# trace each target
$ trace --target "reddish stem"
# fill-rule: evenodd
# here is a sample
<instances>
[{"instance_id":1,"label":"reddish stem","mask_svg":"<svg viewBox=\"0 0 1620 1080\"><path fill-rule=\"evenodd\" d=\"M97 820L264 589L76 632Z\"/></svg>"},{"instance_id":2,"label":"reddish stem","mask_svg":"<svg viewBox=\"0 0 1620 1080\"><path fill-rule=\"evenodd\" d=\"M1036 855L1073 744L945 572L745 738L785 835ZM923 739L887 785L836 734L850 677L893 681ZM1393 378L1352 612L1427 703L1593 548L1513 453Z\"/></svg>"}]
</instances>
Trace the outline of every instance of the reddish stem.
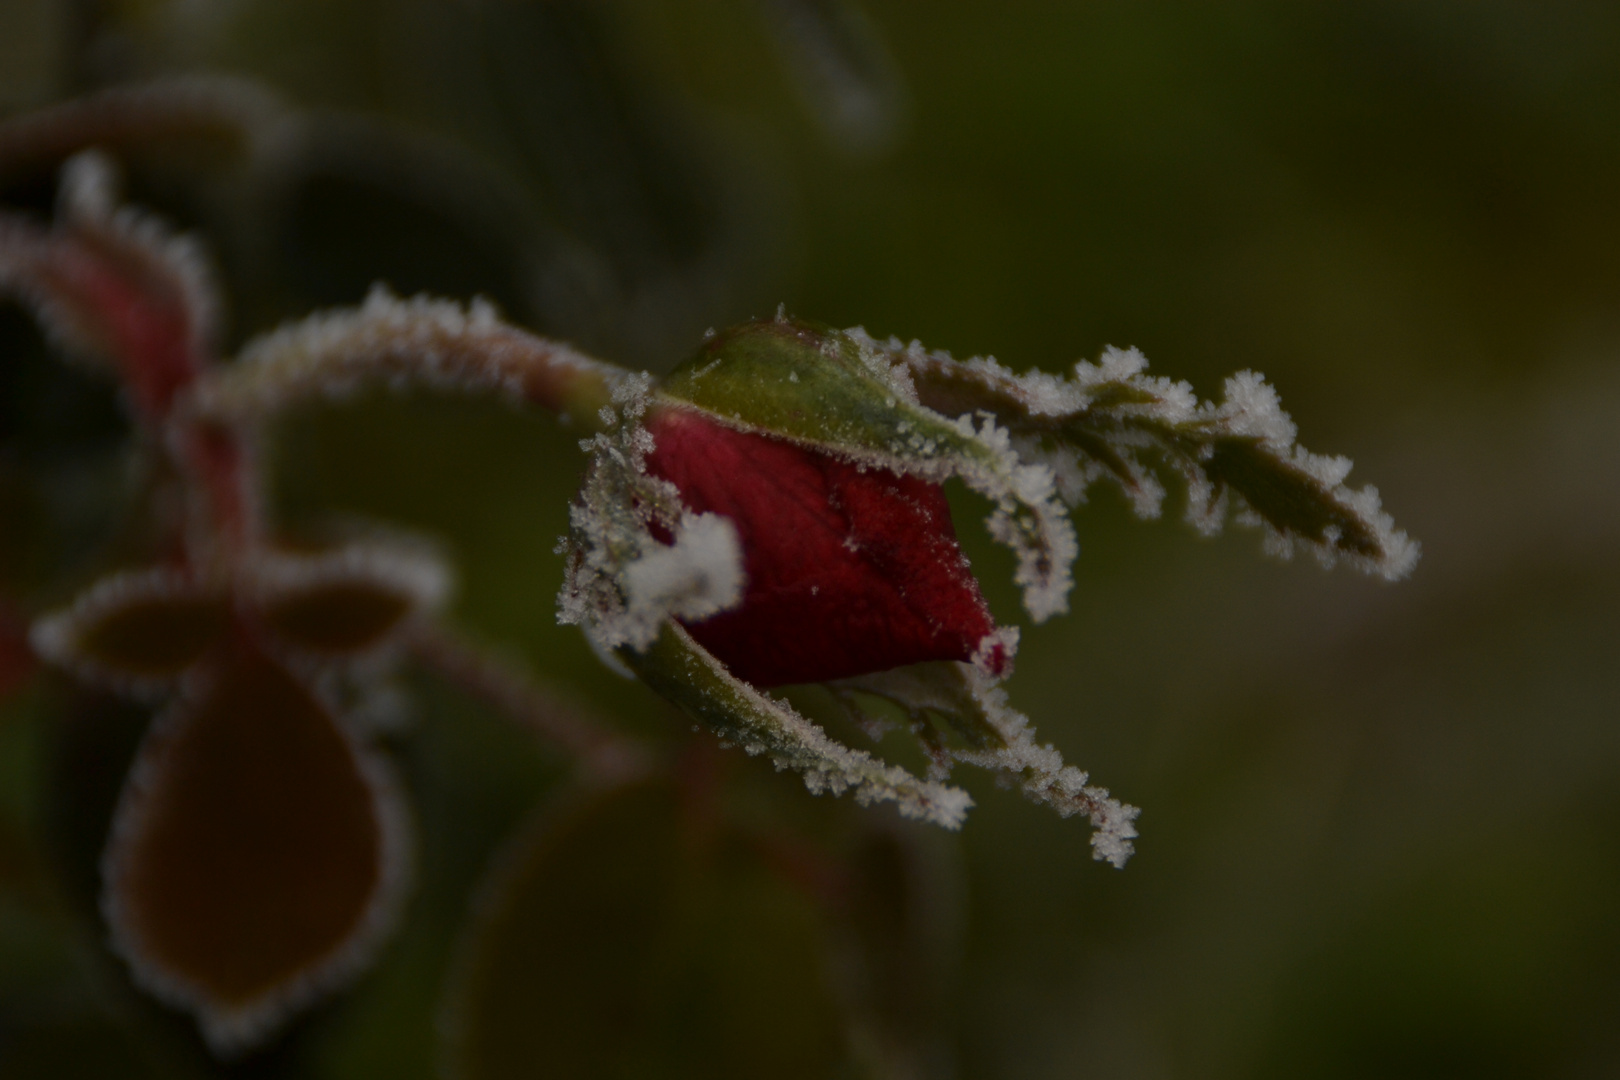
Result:
<instances>
[{"instance_id":1,"label":"reddish stem","mask_svg":"<svg viewBox=\"0 0 1620 1080\"><path fill-rule=\"evenodd\" d=\"M31 676L37 665L37 660L28 642L26 624L11 612L7 606L0 605L0 700L21 687Z\"/></svg>"}]
</instances>

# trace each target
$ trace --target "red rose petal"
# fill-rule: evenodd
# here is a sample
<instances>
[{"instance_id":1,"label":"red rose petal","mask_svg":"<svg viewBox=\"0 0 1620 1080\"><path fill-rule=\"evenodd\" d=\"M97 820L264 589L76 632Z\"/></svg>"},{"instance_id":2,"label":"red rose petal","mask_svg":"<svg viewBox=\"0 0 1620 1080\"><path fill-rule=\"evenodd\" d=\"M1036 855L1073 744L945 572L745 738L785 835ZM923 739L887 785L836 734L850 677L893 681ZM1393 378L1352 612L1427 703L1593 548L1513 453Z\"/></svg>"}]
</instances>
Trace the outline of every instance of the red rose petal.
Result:
<instances>
[{"instance_id":1,"label":"red rose petal","mask_svg":"<svg viewBox=\"0 0 1620 1080\"><path fill-rule=\"evenodd\" d=\"M385 768L352 743L323 704L281 666L252 647L238 646L225 662L206 672L206 688L162 717L144 745L117 812L105 864L106 907L115 942L148 989L196 1012L212 1045L227 1053L252 1043L317 992L358 969L368 948L385 928L404 877L403 818Z\"/></svg>"},{"instance_id":2,"label":"red rose petal","mask_svg":"<svg viewBox=\"0 0 1620 1080\"><path fill-rule=\"evenodd\" d=\"M665 409L649 419L656 446L648 461L649 471L676 484L689 510L722 514L736 525L744 553L747 586L742 606L690 626L693 637L741 678L760 687L843 678L930 660L969 660L996 627L956 540L944 494L938 485L878 468L860 468L838 458L772 437L736 431L687 410Z\"/></svg>"}]
</instances>

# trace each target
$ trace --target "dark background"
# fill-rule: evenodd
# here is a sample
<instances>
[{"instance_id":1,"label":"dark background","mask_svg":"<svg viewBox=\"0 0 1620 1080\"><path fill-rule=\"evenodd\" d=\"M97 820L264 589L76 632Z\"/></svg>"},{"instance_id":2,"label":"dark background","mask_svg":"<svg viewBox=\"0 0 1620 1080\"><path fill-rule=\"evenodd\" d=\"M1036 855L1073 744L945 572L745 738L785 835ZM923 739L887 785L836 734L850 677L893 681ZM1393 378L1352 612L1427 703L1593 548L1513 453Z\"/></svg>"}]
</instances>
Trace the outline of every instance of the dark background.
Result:
<instances>
[{"instance_id":1,"label":"dark background","mask_svg":"<svg viewBox=\"0 0 1620 1080\"><path fill-rule=\"evenodd\" d=\"M0 101L15 111L111 81L176 71L227 71L263 78L323 124L266 194L134 168L135 192L210 234L227 272L235 341L315 306L355 302L377 277L401 290L494 295L512 317L630 364L668 367L704 330L775 309L1051 371L1117 343L1213 396L1226 373L1253 367L1272 378L1312 450L1348 454L1425 551L1413 579L1394 586L1264 559L1242 529L1208 543L1174 520L1142 524L1106 492L1078 516L1082 547L1070 616L1025 631L1012 698L1069 757L1142 811L1138 855L1122 873L1090 860L1085 828L967 776L979 805L950 849L960 871L949 1036L962 1078L1599 1077L1620 1075L1620 558L1620 10L1609 4L1472 2L867 2L845 45L821 45L770 14L835 9L707 0L602 3L252 0L72 5L0 0ZM552 616L561 563L552 553L581 464L569 433L484 403L407 397L291 417L277 441L279 505L292 522L343 509L442 535L463 572L455 616L636 731L683 730L642 688L610 677ZM426 1077L434 1059L428 1006L470 885L493 846L557 773L496 722L429 688L406 757L424 831L424 881L410 925L374 975L334 1008L298 1068L322 1076ZM56 738L35 695L0 710L0 1005L31 1069L120 1042L71 890L25 873L56 782L39 764ZM38 555L39 518L93 531L115 442L92 389L71 384L77 428L12 420L11 470L81 478L63 505L8 511L7 587L27 605L54 604L83 579ZM1000 618L1020 619L1008 563L976 526L984 508L962 497L958 526ZM14 307L0 326L29 378L48 381L42 346ZM742 762L787 803L810 802L794 778Z\"/></svg>"}]
</instances>

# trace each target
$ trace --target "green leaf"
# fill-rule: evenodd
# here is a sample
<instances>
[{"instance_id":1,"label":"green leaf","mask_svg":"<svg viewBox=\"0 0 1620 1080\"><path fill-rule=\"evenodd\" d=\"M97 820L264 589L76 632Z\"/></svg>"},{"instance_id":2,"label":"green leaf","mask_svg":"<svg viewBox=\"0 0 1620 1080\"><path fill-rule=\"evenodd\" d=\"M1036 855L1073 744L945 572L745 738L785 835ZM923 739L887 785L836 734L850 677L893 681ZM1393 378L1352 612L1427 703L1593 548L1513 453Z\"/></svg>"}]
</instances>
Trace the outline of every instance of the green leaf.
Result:
<instances>
[{"instance_id":1,"label":"green leaf","mask_svg":"<svg viewBox=\"0 0 1620 1080\"><path fill-rule=\"evenodd\" d=\"M1142 517L1158 517L1164 490L1158 474L1166 470L1181 475L1188 487L1187 519L1206 534L1220 530L1230 509L1239 522L1264 528L1268 552L1286 557L1304 550L1328 566L1340 561L1389 580L1405 577L1418 560L1418 545L1393 525L1374 488L1350 489L1343 482L1351 467L1347 459L1314 454L1295 444L1297 428L1281 408L1275 391L1252 371L1228 378L1221 403L1200 402L1188 384L1149 376L1140 352L1108 349L1097 364L1080 362L1068 379L1037 371L1017 376L990 359L963 361L894 340L882 344L850 331L912 378L921 403L948 414L986 412L1008 431L1021 458L1051 467L1065 501L1080 504L1092 483L1105 478L1119 484Z\"/></svg>"}]
</instances>

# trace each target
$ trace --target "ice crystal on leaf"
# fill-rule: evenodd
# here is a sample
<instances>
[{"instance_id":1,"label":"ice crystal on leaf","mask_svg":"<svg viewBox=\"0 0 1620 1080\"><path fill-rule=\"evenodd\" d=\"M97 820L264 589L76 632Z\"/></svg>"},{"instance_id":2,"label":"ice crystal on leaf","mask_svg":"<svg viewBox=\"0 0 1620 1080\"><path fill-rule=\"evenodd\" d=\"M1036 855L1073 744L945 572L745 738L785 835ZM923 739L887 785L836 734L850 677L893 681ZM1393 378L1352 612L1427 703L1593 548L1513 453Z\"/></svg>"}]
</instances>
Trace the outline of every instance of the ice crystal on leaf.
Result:
<instances>
[{"instance_id":1,"label":"ice crystal on leaf","mask_svg":"<svg viewBox=\"0 0 1620 1080\"><path fill-rule=\"evenodd\" d=\"M1350 489L1344 483L1352 465L1346 458L1316 455L1295 444L1297 430L1271 386L1257 373L1245 371L1227 379L1220 403L1201 402L1187 383L1146 375L1147 362L1137 350L1107 349L1096 364L1080 361L1067 379L1043 372L1016 375L989 358L960 361L916 343L877 342L857 328L849 334L911 377L921 403L944 413L986 413L1005 427L1020 457L1048 466L1066 503L1079 506L1092 484L1105 479L1119 486L1142 518L1158 517L1165 492L1158 475L1161 468L1181 475L1187 490L1186 520L1206 534L1218 531L1229 516L1265 531L1265 551L1285 557L1307 551L1327 567L1342 562L1388 581L1410 574L1419 556L1418 544L1393 525L1374 488Z\"/></svg>"},{"instance_id":2,"label":"ice crystal on leaf","mask_svg":"<svg viewBox=\"0 0 1620 1080\"><path fill-rule=\"evenodd\" d=\"M1088 774L1065 763L1056 748L1034 742L1034 729L1028 718L1010 707L1005 690L972 664L932 663L874 673L829 684L831 689L859 723L869 717L860 700L862 695L885 699L903 708L932 760L930 779L946 780L954 763L970 764L993 771L1017 783L1030 798L1053 807L1064 817L1083 813L1095 827L1092 843L1095 856L1121 868L1132 853L1138 809L1115 800L1104 788L1088 785Z\"/></svg>"}]
</instances>

